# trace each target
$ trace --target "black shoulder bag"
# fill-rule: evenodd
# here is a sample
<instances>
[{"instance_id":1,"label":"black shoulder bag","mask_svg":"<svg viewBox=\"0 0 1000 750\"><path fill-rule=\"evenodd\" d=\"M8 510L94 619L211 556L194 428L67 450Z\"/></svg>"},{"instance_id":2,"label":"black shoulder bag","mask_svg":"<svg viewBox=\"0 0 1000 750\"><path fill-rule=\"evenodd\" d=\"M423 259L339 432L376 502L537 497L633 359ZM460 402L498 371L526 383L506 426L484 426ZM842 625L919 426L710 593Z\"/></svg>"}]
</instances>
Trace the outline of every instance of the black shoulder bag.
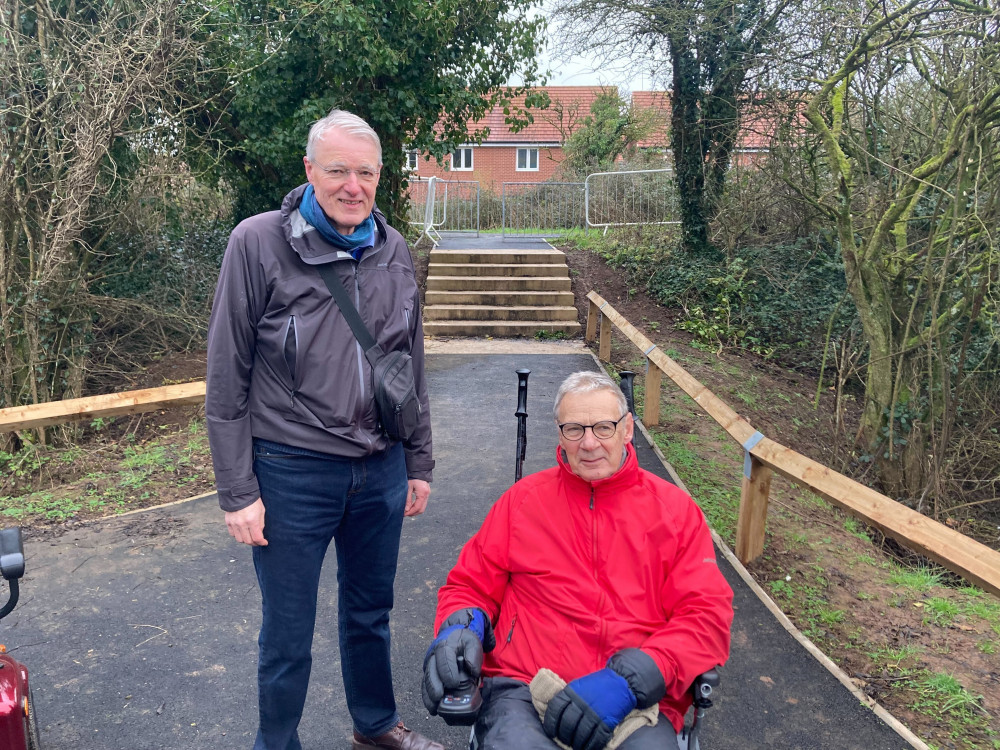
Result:
<instances>
[{"instance_id":1,"label":"black shoulder bag","mask_svg":"<svg viewBox=\"0 0 1000 750\"><path fill-rule=\"evenodd\" d=\"M330 263L316 265L319 272L362 348L373 370L375 400L381 428L390 439L397 441L406 441L414 434L419 422L421 407L416 393L412 359L408 353L396 351L384 353L364 324L356 308Z\"/></svg>"}]
</instances>

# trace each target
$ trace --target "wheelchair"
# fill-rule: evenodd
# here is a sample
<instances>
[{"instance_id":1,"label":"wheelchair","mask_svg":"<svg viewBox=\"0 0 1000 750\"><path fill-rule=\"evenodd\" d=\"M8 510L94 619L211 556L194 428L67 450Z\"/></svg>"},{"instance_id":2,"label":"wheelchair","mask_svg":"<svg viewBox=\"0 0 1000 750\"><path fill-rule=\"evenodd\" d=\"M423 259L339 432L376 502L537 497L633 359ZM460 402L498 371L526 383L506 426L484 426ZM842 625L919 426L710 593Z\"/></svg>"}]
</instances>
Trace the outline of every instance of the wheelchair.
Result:
<instances>
[{"instance_id":1,"label":"wheelchair","mask_svg":"<svg viewBox=\"0 0 1000 750\"><path fill-rule=\"evenodd\" d=\"M713 705L712 695L721 683L718 669L711 669L701 674L692 684L690 690L693 701L689 719L677 736L679 750L700 750L700 732L705 714ZM517 369L518 392L515 416L518 422L515 461L515 482L521 478L526 452L527 387L530 369ZM478 711L478 689L467 681L456 695L446 695L441 704L453 703L458 711L449 718L446 711L440 713L448 724L473 724ZM620 375L620 387L625 396L629 412L635 416L633 386L634 372L622 371ZM470 731L469 750L479 750L474 728ZM462 707L475 702L477 707L476 712L465 712Z\"/></svg>"}]
</instances>

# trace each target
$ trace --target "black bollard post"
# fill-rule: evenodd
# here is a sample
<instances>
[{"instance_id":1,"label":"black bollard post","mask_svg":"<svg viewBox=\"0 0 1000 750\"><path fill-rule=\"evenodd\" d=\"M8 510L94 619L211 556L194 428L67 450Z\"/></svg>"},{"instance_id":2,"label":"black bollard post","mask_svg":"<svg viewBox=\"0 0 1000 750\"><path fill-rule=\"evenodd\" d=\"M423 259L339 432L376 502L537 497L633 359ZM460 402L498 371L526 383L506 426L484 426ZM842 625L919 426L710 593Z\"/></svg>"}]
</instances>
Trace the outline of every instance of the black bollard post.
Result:
<instances>
[{"instance_id":1,"label":"black bollard post","mask_svg":"<svg viewBox=\"0 0 1000 750\"><path fill-rule=\"evenodd\" d=\"M526 420L528 415L526 411L528 378L531 371L523 368L516 370L518 381L517 407L515 414L518 422L517 429L516 461L515 466L515 482L519 481L522 476L523 463L526 455Z\"/></svg>"},{"instance_id":2,"label":"black bollard post","mask_svg":"<svg viewBox=\"0 0 1000 750\"><path fill-rule=\"evenodd\" d=\"M626 370L619 373L620 379L620 388L624 395L627 403L628 412L632 414L634 420L636 420L634 401L634 380L636 373L631 371ZM635 433L634 431L632 441L635 446Z\"/></svg>"}]
</instances>

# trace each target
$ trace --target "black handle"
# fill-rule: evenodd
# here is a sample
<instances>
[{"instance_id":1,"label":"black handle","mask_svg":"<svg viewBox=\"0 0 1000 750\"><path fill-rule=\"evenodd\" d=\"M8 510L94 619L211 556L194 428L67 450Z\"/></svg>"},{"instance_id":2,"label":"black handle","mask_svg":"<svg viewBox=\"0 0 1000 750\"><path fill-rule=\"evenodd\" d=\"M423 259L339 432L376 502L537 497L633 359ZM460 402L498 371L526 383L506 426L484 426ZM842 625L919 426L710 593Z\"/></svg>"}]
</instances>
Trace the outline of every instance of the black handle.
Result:
<instances>
[{"instance_id":1,"label":"black handle","mask_svg":"<svg viewBox=\"0 0 1000 750\"><path fill-rule=\"evenodd\" d=\"M19 600L19 586L18 579L23 576L25 567L22 536L20 527L7 528L0 531L0 575L9 582L9 598L0 610L0 620L13 610Z\"/></svg>"},{"instance_id":2,"label":"black handle","mask_svg":"<svg viewBox=\"0 0 1000 750\"><path fill-rule=\"evenodd\" d=\"M515 469L515 483L522 478L523 463L526 455L526 442L527 397L528 377L531 371L523 368L515 371L518 377L518 386L517 407L515 414L518 421Z\"/></svg>"},{"instance_id":3,"label":"black handle","mask_svg":"<svg viewBox=\"0 0 1000 750\"><path fill-rule=\"evenodd\" d=\"M620 379L620 388L624 395L626 400L628 412L632 414L635 420L634 393L634 380L636 373L631 371L626 370L619 373ZM633 433L632 443L635 445L635 433Z\"/></svg>"},{"instance_id":4,"label":"black handle","mask_svg":"<svg viewBox=\"0 0 1000 750\"><path fill-rule=\"evenodd\" d=\"M475 723L483 701L478 682L467 676L457 687L449 689L438 704L437 713L450 726L469 726ZM464 673L464 657L460 654L457 658L459 671Z\"/></svg>"}]
</instances>

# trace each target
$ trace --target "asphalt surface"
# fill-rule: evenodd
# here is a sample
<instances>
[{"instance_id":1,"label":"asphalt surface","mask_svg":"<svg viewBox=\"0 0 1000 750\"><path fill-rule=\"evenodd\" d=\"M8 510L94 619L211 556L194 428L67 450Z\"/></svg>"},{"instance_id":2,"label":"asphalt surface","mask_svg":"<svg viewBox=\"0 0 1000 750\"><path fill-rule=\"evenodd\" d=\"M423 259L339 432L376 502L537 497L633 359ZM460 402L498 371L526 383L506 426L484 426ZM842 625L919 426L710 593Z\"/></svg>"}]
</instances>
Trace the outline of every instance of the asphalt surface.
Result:
<instances>
[{"instance_id":1,"label":"asphalt surface","mask_svg":"<svg viewBox=\"0 0 1000 750\"><path fill-rule=\"evenodd\" d=\"M29 543L20 606L0 626L0 640L29 667L45 749L87 749L250 748L256 727L255 661L260 602L248 549L228 538L214 495L209 497L96 523L49 541ZM598 368L590 354L520 354L486 355L430 354L427 360L437 465L429 511L404 523L392 626L395 688L401 714L409 725L458 750L468 734L426 714L419 696L420 667L431 629L437 591L465 541L475 531L493 501L514 480L516 368L530 368L527 473L553 465L556 456L552 404L557 385L572 371ZM732 656L702 738L705 750L729 748L906 748L911 746L866 708L786 632L730 566L720 561L737 597ZM344 700L336 638L335 557L331 553L323 574L312 681L300 732L304 749L349 749L351 727ZM640 465L663 476L668 474L653 452L640 441Z\"/></svg>"}]
</instances>

